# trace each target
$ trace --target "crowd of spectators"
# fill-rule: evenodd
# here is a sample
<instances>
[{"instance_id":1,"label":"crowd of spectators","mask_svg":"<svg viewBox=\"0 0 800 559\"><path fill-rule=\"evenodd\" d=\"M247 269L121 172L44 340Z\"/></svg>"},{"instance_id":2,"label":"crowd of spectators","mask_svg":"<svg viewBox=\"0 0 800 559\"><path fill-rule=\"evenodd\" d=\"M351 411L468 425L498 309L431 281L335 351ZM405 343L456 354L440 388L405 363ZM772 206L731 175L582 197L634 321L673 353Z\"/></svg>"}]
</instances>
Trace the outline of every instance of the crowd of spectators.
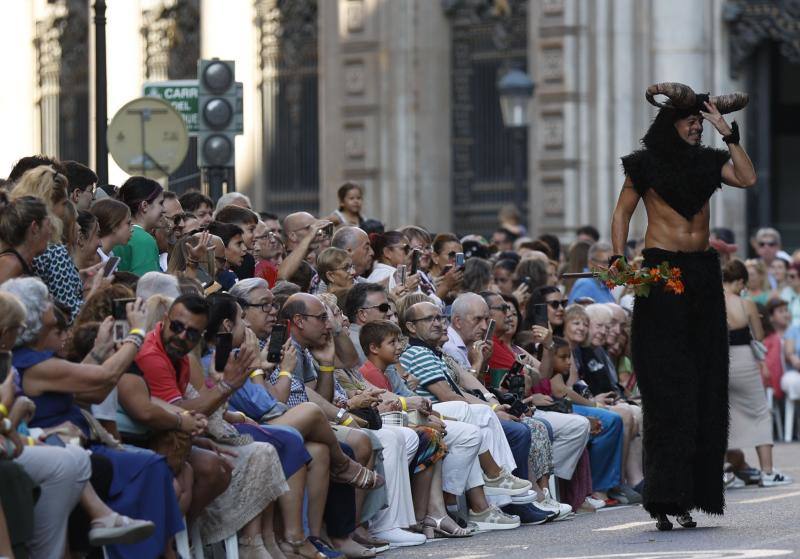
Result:
<instances>
[{"instance_id":1,"label":"crowd of spectators","mask_svg":"<svg viewBox=\"0 0 800 559\"><path fill-rule=\"evenodd\" d=\"M466 538L481 530L503 530L564 520L605 507L639 503L646 474L642 469L642 412L628 345L632 294L621 288L610 290L595 278L561 281L560 273L606 266L612 249L592 226L582 227L564 248L553 234L531 239L514 208L504 209L492 240L408 226L393 231L362 216L363 188L351 182L338 189L340 208L325 218L299 211L282 217L254 211L247 196L229 192L216 201L194 190L178 196L145 177L131 177L119 187L96 187L97 175L80 163L37 156L20 159L1 188L0 217L0 556L45 558L78 555L118 557L178 557L177 535L188 530L194 546L212 546L236 536L242 559L371 557L391 547L421 545L434 538ZM778 232L767 228L753 238L758 257L725 272L727 291L766 306L766 359L756 369L781 397L800 398L800 263L782 251ZM760 481L786 482L765 453ZM727 255L734 243L718 230L714 245ZM732 448L730 470L751 471ZM640 244L631 242L629 260L636 263Z\"/></svg>"}]
</instances>

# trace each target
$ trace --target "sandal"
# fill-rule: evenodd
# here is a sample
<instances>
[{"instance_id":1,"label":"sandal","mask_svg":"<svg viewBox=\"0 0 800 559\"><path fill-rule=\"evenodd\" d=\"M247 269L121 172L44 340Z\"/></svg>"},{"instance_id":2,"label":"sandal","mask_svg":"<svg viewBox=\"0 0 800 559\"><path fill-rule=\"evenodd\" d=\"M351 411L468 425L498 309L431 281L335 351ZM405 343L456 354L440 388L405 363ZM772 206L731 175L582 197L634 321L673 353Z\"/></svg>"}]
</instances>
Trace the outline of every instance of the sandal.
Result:
<instances>
[{"instance_id":1,"label":"sandal","mask_svg":"<svg viewBox=\"0 0 800 559\"><path fill-rule=\"evenodd\" d=\"M338 547L337 550L345 554L348 559L368 559L376 557L376 553L373 549L365 547L349 538L345 542L345 544Z\"/></svg>"},{"instance_id":2,"label":"sandal","mask_svg":"<svg viewBox=\"0 0 800 559\"><path fill-rule=\"evenodd\" d=\"M281 542L280 547L287 559L327 559L326 555L318 550L308 539L297 541L290 541L288 540ZM314 550L313 552L306 551L304 548L307 542Z\"/></svg>"},{"instance_id":3,"label":"sandal","mask_svg":"<svg viewBox=\"0 0 800 559\"><path fill-rule=\"evenodd\" d=\"M332 473L331 480L336 483L341 483L352 486L358 489L367 490L375 489L384 485L385 481L381 475L351 460L350 462L355 463L359 468L354 475L348 478L347 472L350 465L349 463L339 470Z\"/></svg>"},{"instance_id":4,"label":"sandal","mask_svg":"<svg viewBox=\"0 0 800 559\"><path fill-rule=\"evenodd\" d=\"M88 537L90 545L98 547L114 544L131 544L139 542L150 537L155 530L155 524L150 521L134 519L113 512L108 515L91 521Z\"/></svg>"},{"instance_id":5,"label":"sandal","mask_svg":"<svg viewBox=\"0 0 800 559\"><path fill-rule=\"evenodd\" d=\"M345 558L344 554L334 548L332 544L321 538L313 536L308 536L308 540L315 546L315 548L329 559L336 559Z\"/></svg>"},{"instance_id":6,"label":"sandal","mask_svg":"<svg viewBox=\"0 0 800 559\"><path fill-rule=\"evenodd\" d=\"M446 538L462 538L471 536L469 530L461 527L456 524L456 529L448 530L442 527L442 522L449 519L452 521L448 515L441 518L437 519L427 514L423 520L423 527L432 528L434 536L438 536Z\"/></svg>"},{"instance_id":7,"label":"sandal","mask_svg":"<svg viewBox=\"0 0 800 559\"><path fill-rule=\"evenodd\" d=\"M374 548L386 551L389 547L389 542L385 540L376 537L370 534L367 536L361 535L358 531L354 531L351 535L352 539L357 543L369 548Z\"/></svg>"},{"instance_id":8,"label":"sandal","mask_svg":"<svg viewBox=\"0 0 800 559\"><path fill-rule=\"evenodd\" d=\"M238 554L240 559L265 559L271 557L264 545L261 535L247 536L239 535L237 539L238 541Z\"/></svg>"}]
</instances>

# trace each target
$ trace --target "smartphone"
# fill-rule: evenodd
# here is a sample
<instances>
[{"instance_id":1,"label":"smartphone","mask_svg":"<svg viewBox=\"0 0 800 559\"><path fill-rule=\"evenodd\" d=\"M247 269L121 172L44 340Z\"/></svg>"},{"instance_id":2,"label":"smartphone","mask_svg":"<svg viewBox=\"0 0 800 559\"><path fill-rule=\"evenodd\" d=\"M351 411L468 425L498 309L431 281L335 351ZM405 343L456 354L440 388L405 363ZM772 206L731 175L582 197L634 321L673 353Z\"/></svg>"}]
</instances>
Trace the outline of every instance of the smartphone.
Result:
<instances>
[{"instance_id":1,"label":"smartphone","mask_svg":"<svg viewBox=\"0 0 800 559\"><path fill-rule=\"evenodd\" d=\"M218 333L215 351L215 358L214 365L216 372L221 373L225 369L229 356L233 348L233 344L232 333Z\"/></svg>"},{"instance_id":2,"label":"smartphone","mask_svg":"<svg viewBox=\"0 0 800 559\"><path fill-rule=\"evenodd\" d=\"M418 270L421 253L420 249L414 249L412 253L411 266L411 275L416 274Z\"/></svg>"},{"instance_id":3,"label":"smartphone","mask_svg":"<svg viewBox=\"0 0 800 559\"><path fill-rule=\"evenodd\" d=\"M66 447L66 443L56 434L52 434L47 436L44 441L46 445L61 447Z\"/></svg>"},{"instance_id":4,"label":"smartphone","mask_svg":"<svg viewBox=\"0 0 800 559\"><path fill-rule=\"evenodd\" d=\"M524 284L530 289L532 281L530 277L528 276L524 276L520 281L520 283Z\"/></svg>"},{"instance_id":5,"label":"smartphone","mask_svg":"<svg viewBox=\"0 0 800 559\"><path fill-rule=\"evenodd\" d=\"M454 263L456 268L463 268L465 264L465 258L464 253L460 252L458 252L457 254L456 252Z\"/></svg>"},{"instance_id":6,"label":"smartphone","mask_svg":"<svg viewBox=\"0 0 800 559\"><path fill-rule=\"evenodd\" d=\"M400 264L397 268L399 279L399 285L404 285L406 280L406 270L407 268L405 264Z\"/></svg>"},{"instance_id":7,"label":"smartphone","mask_svg":"<svg viewBox=\"0 0 800 559\"><path fill-rule=\"evenodd\" d=\"M496 323L494 319L490 319L488 325L487 329L484 336L484 342L488 342L492 338L496 325Z\"/></svg>"},{"instance_id":8,"label":"smartphone","mask_svg":"<svg viewBox=\"0 0 800 559\"><path fill-rule=\"evenodd\" d=\"M116 256L111 256L105 263L103 270L103 277L108 277L116 271L120 261L120 258Z\"/></svg>"},{"instance_id":9,"label":"smartphone","mask_svg":"<svg viewBox=\"0 0 800 559\"><path fill-rule=\"evenodd\" d=\"M279 363L281 359L282 349L287 337L288 331L288 327L285 321L277 323L274 325L271 333L268 347L267 360L272 363Z\"/></svg>"},{"instance_id":10,"label":"smartphone","mask_svg":"<svg viewBox=\"0 0 800 559\"><path fill-rule=\"evenodd\" d=\"M540 303L534 305L533 320L533 324L538 326L549 327L549 323L546 303Z\"/></svg>"},{"instance_id":11,"label":"smartphone","mask_svg":"<svg viewBox=\"0 0 800 559\"><path fill-rule=\"evenodd\" d=\"M5 381L9 373L11 366L11 360L12 354L8 351L0 351L0 383Z\"/></svg>"},{"instance_id":12,"label":"smartphone","mask_svg":"<svg viewBox=\"0 0 800 559\"><path fill-rule=\"evenodd\" d=\"M127 337L129 330L129 325L127 319L126 305L131 302L135 302L135 299L129 298L124 298L120 299L112 299L112 316L114 320L113 331L113 337L115 342L121 342Z\"/></svg>"}]
</instances>

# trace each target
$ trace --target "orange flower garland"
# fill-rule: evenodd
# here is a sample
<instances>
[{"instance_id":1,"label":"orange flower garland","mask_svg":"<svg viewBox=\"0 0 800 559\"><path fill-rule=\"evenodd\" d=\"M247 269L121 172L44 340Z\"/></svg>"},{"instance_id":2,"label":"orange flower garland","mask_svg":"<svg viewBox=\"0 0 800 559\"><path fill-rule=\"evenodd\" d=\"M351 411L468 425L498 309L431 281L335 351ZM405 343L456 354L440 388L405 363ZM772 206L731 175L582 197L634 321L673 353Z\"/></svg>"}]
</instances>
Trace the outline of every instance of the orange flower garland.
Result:
<instances>
[{"instance_id":1,"label":"orange flower garland","mask_svg":"<svg viewBox=\"0 0 800 559\"><path fill-rule=\"evenodd\" d=\"M681 270L677 267L671 267L668 262L662 262L659 266L650 268L645 267L637 269L631 266L624 257L616 260L608 269L597 268L592 271L598 279L604 282L609 289L619 286L631 287L636 296L648 296L653 286L663 283L665 291L680 295L686 290L681 278Z\"/></svg>"}]
</instances>

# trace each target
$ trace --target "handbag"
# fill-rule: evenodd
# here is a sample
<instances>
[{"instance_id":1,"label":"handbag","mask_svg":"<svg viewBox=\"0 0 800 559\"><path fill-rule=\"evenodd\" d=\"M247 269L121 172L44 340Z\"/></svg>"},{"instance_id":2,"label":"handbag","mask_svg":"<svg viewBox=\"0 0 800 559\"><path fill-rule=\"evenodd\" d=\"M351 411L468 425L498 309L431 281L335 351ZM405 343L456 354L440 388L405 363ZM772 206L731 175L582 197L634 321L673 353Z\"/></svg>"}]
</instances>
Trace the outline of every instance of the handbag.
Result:
<instances>
[{"instance_id":1,"label":"handbag","mask_svg":"<svg viewBox=\"0 0 800 559\"><path fill-rule=\"evenodd\" d=\"M378 410L372 407L365 408L349 409L348 413L361 419L367 422L367 428L373 430L378 430L382 428L382 422L381 415Z\"/></svg>"},{"instance_id":2,"label":"handbag","mask_svg":"<svg viewBox=\"0 0 800 559\"><path fill-rule=\"evenodd\" d=\"M537 409L544 411L548 411L560 413L569 414L573 413L573 406L572 401L567 398L559 398L551 397L553 400L553 404L546 406L537 406Z\"/></svg>"},{"instance_id":3,"label":"handbag","mask_svg":"<svg viewBox=\"0 0 800 559\"><path fill-rule=\"evenodd\" d=\"M764 343L755 339L750 322L750 317L748 316L742 299L740 297L740 301L743 311L748 320L748 328L750 335L750 347L755 359L760 362L765 361L767 349Z\"/></svg>"}]
</instances>

